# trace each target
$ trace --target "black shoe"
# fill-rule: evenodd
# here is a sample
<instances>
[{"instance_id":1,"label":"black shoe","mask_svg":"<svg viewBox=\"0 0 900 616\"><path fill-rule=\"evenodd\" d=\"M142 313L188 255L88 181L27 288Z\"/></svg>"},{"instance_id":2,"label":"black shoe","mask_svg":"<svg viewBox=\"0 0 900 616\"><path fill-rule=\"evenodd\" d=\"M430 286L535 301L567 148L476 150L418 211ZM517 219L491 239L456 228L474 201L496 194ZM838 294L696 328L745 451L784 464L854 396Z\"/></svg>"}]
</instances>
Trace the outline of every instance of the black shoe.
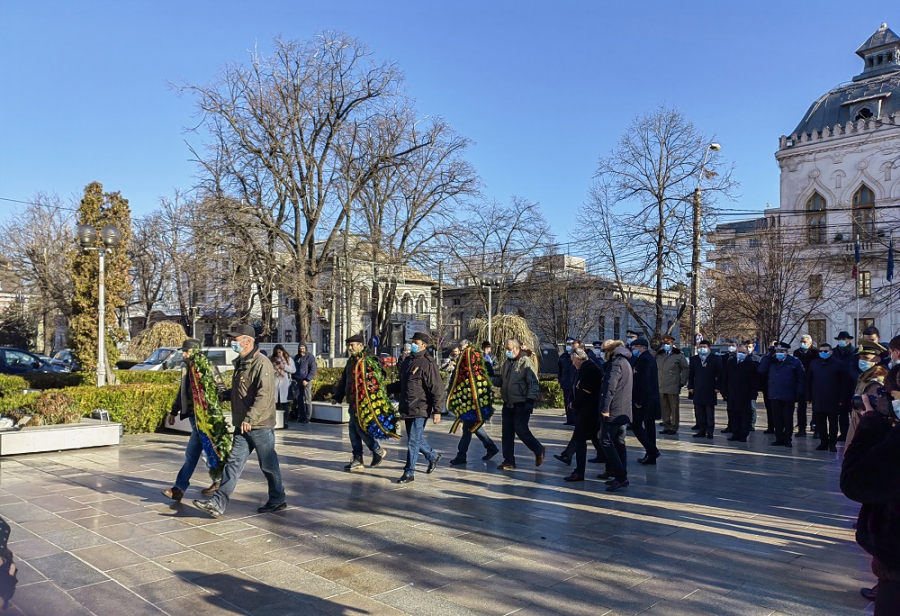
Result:
<instances>
[{"instance_id":1,"label":"black shoe","mask_svg":"<svg viewBox=\"0 0 900 616\"><path fill-rule=\"evenodd\" d=\"M646 455L642 457L637 459L637 462L641 464L645 464L649 457L649 455Z\"/></svg>"},{"instance_id":2,"label":"black shoe","mask_svg":"<svg viewBox=\"0 0 900 616\"><path fill-rule=\"evenodd\" d=\"M764 431L763 434L775 434L775 432L774 428L771 428Z\"/></svg>"},{"instance_id":3,"label":"black shoe","mask_svg":"<svg viewBox=\"0 0 900 616\"><path fill-rule=\"evenodd\" d=\"M695 424L695 425L691 427L691 430L699 430L700 427L699 424Z\"/></svg>"},{"instance_id":4,"label":"black shoe","mask_svg":"<svg viewBox=\"0 0 900 616\"><path fill-rule=\"evenodd\" d=\"M449 464L452 466L462 466L467 464L467 460L457 457L456 457L451 460L450 460Z\"/></svg>"},{"instance_id":5,"label":"black shoe","mask_svg":"<svg viewBox=\"0 0 900 616\"><path fill-rule=\"evenodd\" d=\"M872 588L864 588L860 589L860 593L866 600L874 602L877 596L877 585Z\"/></svg>"},{"instance_id":6,"label":"black shoe","mask_svg":"<svg viewBox=\"0 0 900 616\"><path fill-rule=\"evenodd\" d=\"M720 431L723 434L732 434L733 432L731 429L727 428Z\"/></svg>"},{"instance_id":7,"label":"black shoe","mask_svg":"<svg viewBox=\"0 0 900 616\"><path fill-rule=\"evenodd\" d=\"M197 508L207 513L214 518L218 518L224 513L214 506L211 501L207 500L194 500L193 503Z\"/></svg>"},{"instance_id":8,"label":"black shoe","mask_svg":"<svg viewBox=\"0 0 900 616\"><path fill-rule=\"evenodd\" d=\"M576 425L574 423L566 422L562 425L567 426L572 426Z\"/></svg>"},{"instance_id":9,"label":"black shoe","mask_svg":"<svg viewBox=\"0 0 900 616\"><path fill-rule=\"evenodd\" d=\"M604 462L606 461L598 456L588 460L589 463L597 464L602 463L606 463Z\"/></svg>"},{"instance_id":10,"label":"black shoe","mask_svg":"<svg viewBox=\"0 0 900 616\"><path fill-rule=\"evenodd\" d=\"M740 439L736 436L732 436L728 438L727 441L739 441Z\"/></svg>"},{"instance_id":11,"label":"black shoe","mask_svg":"<svg viewBox=\"0 0 900 616\"><path fill-rule=\"evenodd\" d=\"M405 473L395 482L398 484L402 484L409 483L414 481L414 475L406 473Z\"/></svg>"},{"instance_id":12,"label":"black shoe","mask_svg":"<svg viewBox=\"0 0 900 616\"><path fill-rule=\"evenodd\" d=\"M564 464L568 466L570 466L572 461L571 457L568 457L562 454L554 454L554 458L555 458Z\"/></svg>"},{"instance_id":13,"label":"black shoe","mask_svg":"<svg viewBox=\"0 0 900 616\"><path fill-rule=\"evenodd\" d=\"M785 442L781 440L777 440L770 443L771 446L784 446Z\"/></svg>"},{"instance_id":14,"label":"black shoe","mask_svg":"<svg viewBox=\"0 0 900 616\"><path fill-rule=\"evenodd\" d=\"M283 510L287 508L286 502L283 502L279 504L267 504L257 509L258 513L262 514L275 512Z\"/></svg>"},{"instance_id":15,"label":"black shoe","mask_svg":"<svg viewBox=\"0 0 900 616\"><path fill-rule=\"evenodd\" d=\"M347 465L345 465L344 470L351 472L361 472L365 470L365 468L361 458L355 458Z\"/></svg>"},{"instance_id":16,"label":"black shoe","mask_svg":"<svg viewBox=\"0 0 900 616\"><path fill-rule=\"evenodd\" d=\"M498 465L498 470L514 470L517 468L515 463L505 461Z\"/></svg>"},{"instance_id":17,"label":"black shoe","mask_svg":"<svg viewBox=\"0 0 900 616\"><path fill-rule=\"evenodd\" d=\"M572 474L564 478L564 481L569 482L581 482L585 480L584 475L580 475L574 472Z\"/></svg>"},{"instance_id":18,"label":"black shoe","mask_svg":"<svg viewBox=\"0 0 900 616\"><path fill-rule=\"evenodd\" d=\"M797 437L805 437L808 435L807 434L806 430L798 430L796 434L794 435Z\"/></svg>"},{"instance_id":19,"label":"black shoe","mask_svg":"<svg viewBox=\"0 0 900 616\"><path fill-rule=\"evenodd\" d=\"M698 432L692 436L694 437L692 438L704 438L706 435L705 431L703 432Z\"/></svg>"},{"instance_id":20,"label":"black shoe","mask_svg":"<svg viewBox=\"0 0 900 616\"><path fill-rule=\"evenodd\" d=\"M499 453L499 449L495 448L496 449L490 450L482 457L482 460L486 461L491 459L496 455Z\"/></svg>"},{"instance_id":21,"label":"black shoe","mask_svg":"<svg viewBox=\"0 0 900 616\"><path fill-rule=\"evenodd\" d=\"M624 481L615 481L606 488L606 492L614 492L628 487L629 482L626 478Z\"/></svg>"},{"instance_id":22,"label":"black shoe","mask_svg":"<svg viewBox=\"0 0 900 616\"><path fill-rule=\"evenodd\" d=\"M817 451L824 451L828 450L828 445L824 443L821 444L814 449Z\"/></svg>"},{"instance_id":23,"label":"black shoe","mask_svg":"<svg viewBox=\"0 0 900 616\"><path fill-rule=\"evenodd\" d=\"M674 434L674 431L671 431L667 429L664 429L659 432L660 435L667 435Z\"/></svg>"},{"instance_id":24,"label":"black shoe","mask_svg":"<svg viewBox=\"0 0 900 616\"><path fill-rule=\"evenodd\" d=\"M791 441L787 441L784 443L784 447L788 448L792 448L792 443Z\"/></svg>"},{"instance_id":25,"label":"black shoe","mask_svg":"<svg viewBox=\"0 0 900 616\"><path fill-rule=\"evenodd\" d=\"M747 438L745 437L743 437L735 440L739 441L737 442L747 443Z\"/></svg>"},{"instance_id":26,"label":"black shoe","mask_svg":"<svg viewBox=\"0 0 900 616\"><path fill-rule=\"evenodd\" d=\"M841 435L836 438L837 442L846 442L846 435Z\"/></svg>"},{"instance_id":27,"label":"black shoe","mask_svg":"<svg viewBox=\"0 0 900 616\"><path fill-rule=\"evenodd\" d=\"M642 458L638 460L639 463L645 465L657 465L657 460L661 454L657 452L654 456L647 455Z\"/></svg>"},{"instance_id":28,"label":"black shoe","mask_svg":"<svg viewBox=\"0 0 900 616\"><path fill-rule=\"evenodd\" d=\"M706 438L709 439L713 439L714 437L713 431L711 430L709 430L706 435Z\"/></svg>"},{"instance_id":29,"label":"black shoe","mask_svg":"<svg viewBox=\"0 0 900 616\"><path fill-rule=\"evenodd\" d=\"M429 463L425 472L429 474L433 473L442 458L442 456L439 452L434 460Z\"/></svg>"},{"instance_id":30,"label":"black shoe","mask_svg":"<svg viewBox=\"0 0 900 616\"><path fill-rule=\"evenodd\" d=\"M829 451L833 453L837 453L837 449L836 445L830 445L829 447Z\"/></svg>"},{"instance_id":31,"label":"black shoe","mask_svg":"<svg viewBox=\"0 0 900 616\"><path fill-rule=\"evenodd\" d=\"M598 475L597 478L599 479L606 480L610 479L614 477L614 473L607 471L603 473Z\"/></svg>"},{"instance_id":32,"label":"black shoe","mask_svg":"<svg viewBox=\"0 0 900 616\"><path fill-rule=\"evenodd\" d=\"M372 468L376 467L381 464L385 457L386 457L387 453L382 447L373 452L373 456L370 465Z\"/></svg>"}]
</instances>

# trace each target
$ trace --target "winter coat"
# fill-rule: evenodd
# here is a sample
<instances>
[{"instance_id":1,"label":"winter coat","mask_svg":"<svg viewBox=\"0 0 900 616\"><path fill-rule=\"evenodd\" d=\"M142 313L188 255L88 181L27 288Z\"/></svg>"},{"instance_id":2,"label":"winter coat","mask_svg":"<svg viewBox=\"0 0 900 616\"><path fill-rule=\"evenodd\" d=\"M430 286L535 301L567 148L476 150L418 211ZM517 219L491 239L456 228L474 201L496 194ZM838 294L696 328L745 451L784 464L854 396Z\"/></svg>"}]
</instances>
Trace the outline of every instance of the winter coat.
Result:
<instances>
[{"instance_id":1,"label":"winter coat","mask_svg":"<svg viewBox=\"0 0 900 616\"><path fill-rule=\"evenodd\" d=\"M274 370L269 358L262 354L257 346L245 356L240 356L233 361L234 369L232 379L232 388L225 393L225 397L231 401L232 419L236 432L240 432L240 427L243 422L249 423L253 429L264 428L274 428L276 423L275 394L275 381Z\"/></svg>"},{"instance_id":2,"label":"winter coat","mask_svg":"<svg viewBox=\"0 0 900 616\"><path fill-rule=\"evenodd\" d=\"M317 373L318 367L315 358L311 353L307 352L304 356L298 353L294 358L296 370L292 377L298 381L306 380L310 382L314 380Z\"/></svg>"},{"instance_id":3,"label":"winter coat","mask_svg":"<svg viewBox=\"0 0 900 616\"><path fill-rule=\"evenodd\" d=\"M773 354L767 354L760 362L758 370L768 384L768 398L774 400L792 402L802 399L805 392L805 372L800 360L788 354L783 361L777 361Z\"/></svg>"},{"instance_id":4,"label":"winter coat","mask_svg":"<svg viewBox=\"0 0 900 616\"><path fill-rule=\"evenodd\" d=\"M875 366L860 375L854 390L854 395L877 395L884 383L885 377L885 369L879 366ZM862 415L866 411L861 411L851 408L851 412L849 424L846 436L845 448L849 446L855 437Z\"/></svg>"},{"instance_id":5,"label":"winter coat","mask_svg":"<svg viewBox=\"0 0 900 616\"><path fill-rule=\"evenodd\" d=\"M559 356L558 363L558 379L560 386L563 390L571 390L575 382L577 377L575 368L569 353L564 352Z\"/></svg>"},{"instance_id":6,"label":"winter coat","mask_svg":"<svg viewBox=\"0 0 900 616\"><path fill-rule=\"evenodd\" d=\"M355 415L357 406L355 381L353 375L357 362L365 356L365 350L358 355L349 357L340 378L334 389L333 400L339 404L346 398L348 406L348 410L350 414ZM383 377L386 374L383 367L379 366Z\"/></svg>"},{"instance_id":7,"label":"winter coat","mask_svg":"<svg viewBox=\"0 0 900 616\"><path fill-rule=\"evenodd\" d=\"M633 371L629 360L632 355L630 350L622 346L613 350L605 365L604 377L601 397L600 410L601 414L608 414L610 420L614 420L618 417L625 416L631 421L632 413Z\"/></svg>"},{"instance_id":8,"label":"winter coat","mask_svg":"<svg viewBox=\"0 0 900 616\"><path fill-rule=\"evenodd\" d=\"M856 347L849 343L847 347L833 346L833 356L843 362L852 373L853 369L858 369L858 355L856 352Z\"/></svg>"},{"instance_id":9,"label":"winter coat","mask_svg":"<svg viewBox=\"0 0 900 616\"><path fill-rule=\"evenodd\" d=\"M194 404L188 369L183 363L181 370L180 388L173 402L170 415L178 415L181 420L185 419L194 415Z\"/></svg>"},{"instance_id":10,"label":"winter coat","mask_svg":"<svg viewBox=\"0 0 900 616\"><path fill-rule=\"evenodd\" d=\"M693 391L693 401L695 405L713 406L717 404L717 390L721 391L721 383L723 370L720 356L710 353L704 365L699 354L691 357L689 362L688 389Z\"/></svg>"},{"instance_id":11,"label":"winter coat","mask_svg":"<svg viewBox=\"0 0 900 616\"><path fill-rule=\"evenodd\" d=\"M275 367L277 365L273 363L273 368L275 368L276 403L285 403L289 401L288 398L291 380L292 375L296 372L296 366L292 358L288 357L287 364L283 365L280 371Z\"/></svg>"},{"instance_id":12,"label":"winter coat","mask_svg":"<svg viewBox=\"0 0 900 616\"><path fill-rule=\"evenodd\" d=\"M591 362L595 364L599 368L602 370L604 362L601 351L595 349L587 353Z\"/></svg>"},{"instance_id":13,"label":"winter coat","mask_svg":"<svg viewBox=\"0 0 900 616\"><path fill-rule=\"evenodd\" d=\"M819 358L817 350L812 348L805 350L799 348L794 351L793 356L800 360L805 370L807 372L812 361Z\"/></svg>"},{"instance_id":14,"label":"winter coat","mask_svg":"<svg viewBox=\"0 0 900 616\"><path fill-rule=\"evenodd\" d=\"M858 519L856 536L858 544L874 557L873 571L879 571L879 578L900 579L900 475L897 471L900 466L900 424L893 418L873 412L862 414L855 438L849 442L844 454L840 483L841 490L848 498L862 504Z\"/></svg>"},{"instance_id":15,"label":"winter coat","mask_svg":"<svg viewBox=\"0 0 900 616\"><path fill-rule=\"evenodd\" d=\"M387 388L389 393L398 393L399 409L400 415L406 419L429 417L433 414L440 411L444 402L445 390L435 359L426 351L408 355L401 365L399 371L400 380L398 389L394 383Z\"/></svg>"},{"instance_id":16,"label":"winter coat","mask_svg":"<svg viewBox=\"0 0 900 616\"><path fill-rule=\"evenodd\" d=\"M734 408L742 408L742 404L756 400L759 392L759 386L758 361L750 355L739 363L735 354L729 358L725 364L721 384L721 396Z\"/></svg>"},{"instance_id":17,"label":"winter coat","mask_svg":"<svg viewBox=\"0 0 900 616\"><path fill-rule=\"evenodd\" d=\"M533 402L537 400L539 393L539 385L530 351L521 351L516 359L507 359L503 364L500 377L494 376L491 381L501 390L501 398L506 406L512 406L518 403Z\"/></svg>"},{"instance_id":18,"label":"winter coat","mask_svg":"<svg viewBox=\"0 0 900 616\"><path fill-rule=\"evenodd\" d=\"M850 377L846 366L843 362L833 356L826 359L817 358L811 361L805 379L805 399L812 403L812 413L838 414L848 398L848 386Z\"/></svg>"},{"instance_id":19,"label":"winter coat","mask_svg":"<svg viewBox=\"0 0 900 616\"><path fill-rule=\"evenodd\" d=\"M689 374L689 364L687 359L683 353L677 348L673 346L672 351L668 353L661 349L657 352L656 358L659 383L659 390L661 394L679 394L681 389L687 382Z\"/></svg>"},{"instance_id":20,"label":"winter coat","mask_svg":"<svg viewBox=\"0 0 900 616\"><path fill-rule=\"evenodd\" d=\"M588 439L595 437L600 428L598 408L599 407L604 377L604 370L590 361L586 361L577 372L577 378L574 388L574 398L573 407L575 411L575 421L574 438L579 439Z\"/></svg>"},{"instance_id":21,"label":"winter coat","mask_svg":"<svg viewBox=\"0 0 900 616\"><path fill-rule=\"evenodd\" d=\"M661 411L660 392L657 361L649 350L640 354L636 359L633 366L633 386L632 401L633 405L632 416L634 422L641 422L647 419L658 420L662 418Z\"/></svg>"}]
</instances>

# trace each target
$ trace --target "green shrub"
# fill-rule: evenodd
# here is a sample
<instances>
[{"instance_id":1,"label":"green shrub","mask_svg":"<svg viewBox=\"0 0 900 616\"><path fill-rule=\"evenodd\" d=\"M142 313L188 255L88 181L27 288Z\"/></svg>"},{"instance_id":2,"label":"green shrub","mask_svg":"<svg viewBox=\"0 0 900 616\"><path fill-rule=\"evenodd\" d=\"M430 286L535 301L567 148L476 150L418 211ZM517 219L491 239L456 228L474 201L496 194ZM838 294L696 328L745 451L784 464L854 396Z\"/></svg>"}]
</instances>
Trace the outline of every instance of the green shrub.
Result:
<instances>
[{"instance_id":1,"label":"green shrub","mask_svg":"<svg viewBox=\"0 0 900 616\"><path fill-rule=\"evenodd\" d=\"M0 375L0 399L22 396L23 390L28 389L28 383L22 377L13 375Z\"/></svg>"},{"instance_id":2,"label":"green shrub","mask_svg":"<svg viewBox=\"0 0 900 616\"><path fill-rule=\"evenodd\" d=\"M72 373L34 373L26 374L22 377L28 384L29 388L43 390L60 389L68 387L75 387L92 384L96 384L96 377L95 373L89 372L74 372Z\"/></svg>"},{"instance_id":3,"label":"green shrub","mask_svg":"<svg viewBox=\"0 0 900 616\"><path fill-rule=\"evenodd\" d=\"M72 396L61 389L40 394L34 404L34 414L29 425L52 425L76 423L80 422L82 415Z\"/></svg>"},{"instance_id":4,"label":"green shrub","mask_svg":"<svg viewBox=\"0 0 900 616\"><path fill-rule=\"evenodd\" d=\"M555 378L552 380L539 380L540 395L536 405L540 408L564 408L564 398L562 389Z\"/></svg>"},{"instance_id":5,"label":"green shrub","mask_svg":"<svg viewBox=\"0 0 900 616\"><path fill-rule=\"evenodd\" d=\"M155 371L137 371L121 370L116 373L117 380L121 384L162 384L164 385L179 384L181 376L181 370Z\"/></svg>"},{"instance_id":6,"label":"green shrub","mask_svg":"<svg viewBox=\"0 0 900 616\"><path fill-rule=\"evenodd\" d=\"M35 405L41 394L37 393L22 394L21 392L17 395L0 397L0 414L9 416L17 419L23 415L29 414L33 415L35 412Z\"/></svg>"},{"instance_id":7,"label":"green shrub","mask_svg":"<svg viewBox=\"0 0 900 616\"><path fill-rule=\"evenodd\" d=\"M166 415L170 410L178 389L178 385L164 385L142 383L111 386L100 388L86 386L62 390L73 398L79 409L80 415L89 415L94 409L104 409L109 412L111 420L122 424L124 432L129 434L154 432L161 426Z\"/></svg>"}]
</instances>

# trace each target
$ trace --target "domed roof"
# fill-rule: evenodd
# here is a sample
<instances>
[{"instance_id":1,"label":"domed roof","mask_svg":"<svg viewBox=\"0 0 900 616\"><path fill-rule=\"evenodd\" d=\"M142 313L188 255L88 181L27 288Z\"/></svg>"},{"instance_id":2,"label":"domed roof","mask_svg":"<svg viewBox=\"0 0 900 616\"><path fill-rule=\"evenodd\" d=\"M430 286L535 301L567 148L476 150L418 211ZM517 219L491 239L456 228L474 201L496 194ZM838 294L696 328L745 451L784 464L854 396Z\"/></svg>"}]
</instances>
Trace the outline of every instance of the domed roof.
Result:
<instances>
[{"instance_id":1,"label":"domed roof","mask_svg":"<svg viewBox=\"0 0 900 616\"><path fill-rule=\"evenodd\" d=\"M799 135L803 133L811 134L814 130L820 133L826 127L833 128L836 124L844 125L848 122L864 118L884 118L900 110L900 38L884 23L856 52L864 61L864 71L853 78L852 82L836 87L817 100L809 109L792 134Z\"/></svg>"}]
</instances>

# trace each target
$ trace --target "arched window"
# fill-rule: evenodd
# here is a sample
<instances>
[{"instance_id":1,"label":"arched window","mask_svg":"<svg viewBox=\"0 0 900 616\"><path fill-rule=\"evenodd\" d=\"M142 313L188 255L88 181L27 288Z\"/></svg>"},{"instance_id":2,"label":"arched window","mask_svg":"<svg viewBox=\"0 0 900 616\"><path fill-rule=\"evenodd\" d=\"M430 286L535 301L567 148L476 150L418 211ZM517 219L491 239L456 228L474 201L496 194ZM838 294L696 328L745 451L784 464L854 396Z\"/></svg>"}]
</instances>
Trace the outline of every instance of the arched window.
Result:
<instances>
[{"instance_id":1,"label":"arched window","mask_svg":"<svg viewBox=\"0 0 900 616\"><path fill-rule=\"evenodd\" d=\"M826 243L826 203L824 199L820 194L816 192L806 201L806 212L808 235L808 240L810 244L822 244Z\"/></svg>"},{"instance_id":2,"label":"arched window","mask_svg":"<svg viewBox=\"0 0 900 616\"><path fill-rule=\"evenodd\" d=\"M874 193L867 185L863 185L854 193L852 201L853 209L854 230L855 234L871 236L875 231L875 216Z\"/></svg>"},{"instance_id":3,"label":"arched window","mask_svg":"<svg viewBox=\"0 0 900 616\"><path fill-rule=\"evenodd\" d=\"M416 314L423 314L428 312L428 308L426 299L425 299L424 295L420 295L416 302Z\"/></svg>"},{"instance_id":4,"label":"arched window","mask_svg":"<svg viewBox=\"0 0 900 616\"><path fill-rule=\"evenodd\" d=\"M867 107L863 107L859 109L855 117L855 121L872 118L874 115L872 111Z\"/></svg>"},{"instance_id":5,"label":"arched window","mask_svg":"<svg viewBox=\"0 0 900 616\"><path fill-rule=\"evenodd\" d=\"M405 294L402 298L400 304L400 312L404 314L412 314L412 305L411 298L409 294Z\"/></svg>"},{"instance_id":6,"label":"arched window","mask_svg":"<svg viewBox=\"0 0 900 616\"><path fill-rule=\"evenodd\" d=\"M359 295L359 309L362 311L367 311L371 308L369 308L371 296L371 291L364 286L360 288Z\"/></svg>"}]
</instances>

